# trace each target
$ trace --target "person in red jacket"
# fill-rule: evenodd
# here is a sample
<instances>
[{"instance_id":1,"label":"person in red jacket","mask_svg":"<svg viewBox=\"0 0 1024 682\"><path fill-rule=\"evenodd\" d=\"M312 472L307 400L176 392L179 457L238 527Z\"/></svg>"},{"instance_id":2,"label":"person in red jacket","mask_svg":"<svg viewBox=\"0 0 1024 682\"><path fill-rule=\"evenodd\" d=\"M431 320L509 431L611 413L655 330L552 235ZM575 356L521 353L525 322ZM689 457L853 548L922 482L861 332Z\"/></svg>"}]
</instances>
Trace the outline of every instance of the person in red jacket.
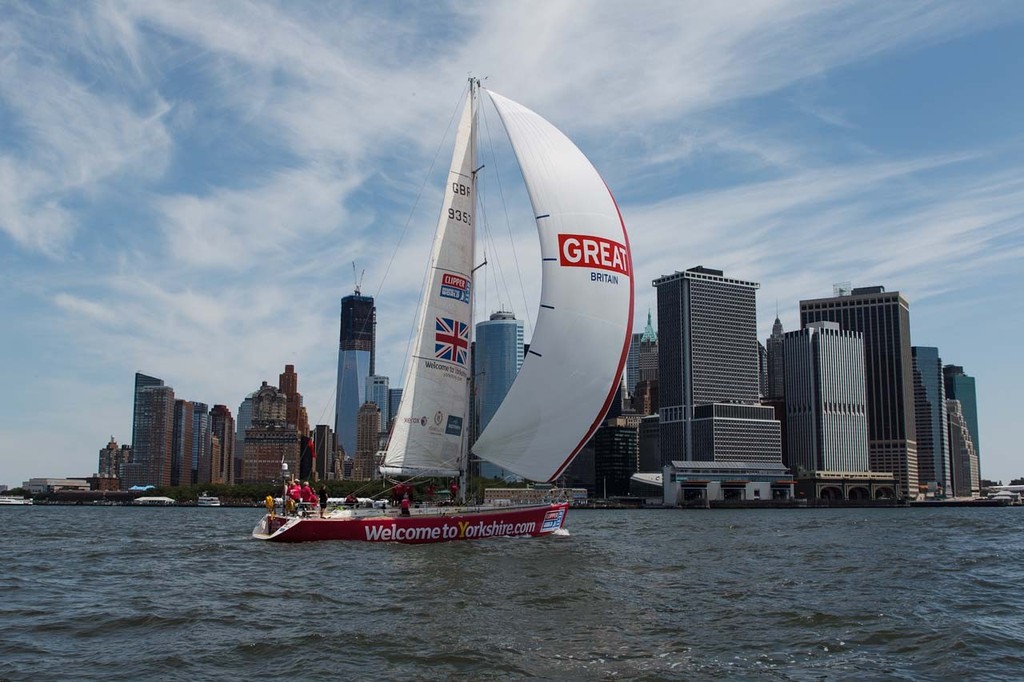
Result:
<instances>
[{"instance_id":1,"label":"person in red jacket","mask_svg":"<svg viewBox=\"0 0 1024 682\"><path fill-rule=\"evenodd\" d=\"M308 482L303 482L300 493L302 506L306 514L309 514L316 507L317 501L317 497Z\"/></svg>"},{"instance_id":2,"label":"person in red jacket","mask_svg":"<svg viewBox=\"0 0 1024 682\"><path fill-rule=\"evenodd\" d=\"M410 499L407 493L402 497L401 506L401 516L411 516L410 503Z\"/></svg>"}]
</instances>

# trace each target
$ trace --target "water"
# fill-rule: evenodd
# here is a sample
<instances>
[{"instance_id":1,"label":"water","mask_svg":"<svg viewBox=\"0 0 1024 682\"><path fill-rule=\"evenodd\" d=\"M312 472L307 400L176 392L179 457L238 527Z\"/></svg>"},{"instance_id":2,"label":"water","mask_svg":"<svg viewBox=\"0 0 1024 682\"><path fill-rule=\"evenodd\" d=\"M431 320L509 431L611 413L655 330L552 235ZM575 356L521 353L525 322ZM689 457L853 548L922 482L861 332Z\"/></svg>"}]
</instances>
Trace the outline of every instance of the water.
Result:
<instances>
[{"instance_id":1,"label":"water","mask_svg":"<svg viewBox=\"0 0 1024 682\"><path fill-rule=\"evenodd\" d=\"M1024 508L934 509L571 511L566 536L416 546L354 543L270 544L248 538L259 509L0 507L0 553L6 566L0 581L0 680L237 680L250 678L326 680L349 676L416 680L540 678L551 679L1011 679L1024 672Z\"/></svg>"}]
</instances>

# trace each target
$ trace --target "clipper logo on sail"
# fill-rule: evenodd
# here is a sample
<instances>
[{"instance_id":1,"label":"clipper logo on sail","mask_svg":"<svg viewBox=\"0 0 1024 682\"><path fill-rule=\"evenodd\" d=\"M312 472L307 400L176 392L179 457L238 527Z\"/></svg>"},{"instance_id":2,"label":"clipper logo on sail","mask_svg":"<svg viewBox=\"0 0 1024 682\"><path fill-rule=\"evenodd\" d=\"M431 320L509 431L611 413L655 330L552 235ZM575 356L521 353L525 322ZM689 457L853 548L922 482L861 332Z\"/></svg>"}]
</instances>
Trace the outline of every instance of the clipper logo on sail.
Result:
<instances>
[{"instance_id":1,"label":"clipper logo on sail","mask_svg":"<svg viewBox=\"0 0 1024 682\"><path fill-rule=\"evenodd\" d=\"M470 300L471 285L467 279L463 277L449 273L443 273L440 291L440 297L450 298L461 301L468 304Z\"/></svg>"},{"instance_id":2,"label":"clipper logo on sail","mask_svg":"<svg viewBox=\"0 0 1024 682\"><path fill-rule=\"evenodd\" d=\"M626 247L622 244L605 238L587 235L558 234L559 258L561 266L594 268L619 273L626 276L630 276L630 261Z\"/></svg>"}]
</instances>

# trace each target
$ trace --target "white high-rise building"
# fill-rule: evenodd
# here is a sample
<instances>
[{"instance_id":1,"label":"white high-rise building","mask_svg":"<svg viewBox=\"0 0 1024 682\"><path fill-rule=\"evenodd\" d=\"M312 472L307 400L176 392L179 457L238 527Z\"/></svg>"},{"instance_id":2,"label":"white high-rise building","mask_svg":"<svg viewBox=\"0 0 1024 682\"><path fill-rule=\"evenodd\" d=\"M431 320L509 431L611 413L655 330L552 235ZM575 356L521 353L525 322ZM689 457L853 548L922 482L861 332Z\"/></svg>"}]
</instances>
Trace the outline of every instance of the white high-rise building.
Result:
<instances>
[{"instance_id":1,"label":"white high-rise building","mask_svg":"<svg viewBox=\"0 0 1024 682\"><path fill-rule=\"evenodd\" d=\"M781 349L784 354L785 374L784 388L787 432L787 466L805 471L852 472L868 471L868 437L866 411L864 349L862 333L841 330L837 322L814 322L802 329L783 334Z\"/></svg>"}]
</instances>

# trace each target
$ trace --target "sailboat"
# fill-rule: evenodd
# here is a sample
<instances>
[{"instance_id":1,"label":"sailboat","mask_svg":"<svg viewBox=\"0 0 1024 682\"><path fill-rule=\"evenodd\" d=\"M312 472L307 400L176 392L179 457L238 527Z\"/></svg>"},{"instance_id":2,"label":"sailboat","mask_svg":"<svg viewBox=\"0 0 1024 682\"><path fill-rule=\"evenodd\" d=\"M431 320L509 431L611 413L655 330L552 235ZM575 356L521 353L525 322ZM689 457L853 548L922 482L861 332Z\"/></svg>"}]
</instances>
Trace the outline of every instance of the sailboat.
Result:
<instances>
[{"instance_id":1,"label":"sailboat","mask_svg":"<svg viewBox=\"0 0 1024 682\"><path fill-rule=\"evenodd\" d=\"M403 395L380 469L383 475L397 478L460 477L464 485L468 454L473 283L475 245L477 101L486 93L497 111L523 175L535 217L541 248L541 300L529 351L502 404L472 446L473 454L530 481L552 482L559 478L595 432L617 393L628 351L633 323L634 277L628 238L617 204L595 168L571 140L537 113L470 80L431 252L430 269L418 310L417 327L406 372ZM255 538L272 541L348 540L415 543L439 542L501 536L546 536L563 528L568 512L568 500L518 506L442 506L413 508L405 515L396 509L337 509L322 518L266 514L252 531Z\"/></svg>"}]
</instances>

